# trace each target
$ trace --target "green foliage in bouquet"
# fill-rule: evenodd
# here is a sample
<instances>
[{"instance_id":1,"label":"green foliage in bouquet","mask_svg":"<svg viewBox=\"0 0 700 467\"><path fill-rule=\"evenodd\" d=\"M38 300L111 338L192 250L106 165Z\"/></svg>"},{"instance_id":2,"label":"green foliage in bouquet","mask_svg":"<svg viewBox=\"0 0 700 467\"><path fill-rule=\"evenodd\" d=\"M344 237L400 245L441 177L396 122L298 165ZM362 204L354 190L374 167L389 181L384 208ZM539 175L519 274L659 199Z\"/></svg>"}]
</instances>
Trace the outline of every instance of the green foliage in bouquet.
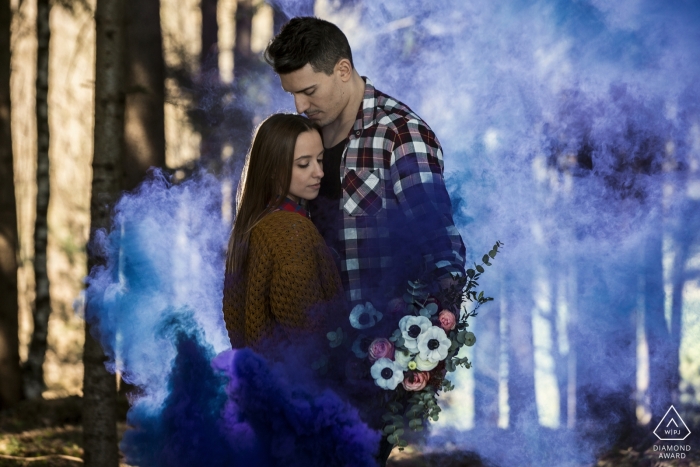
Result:
<instances>
[{"instance_id":1,"label":"green foliage in bouquet","mask_svg":"<svg viewBox=\"0 0 700 467\"><path fill-rule=\"evenodd\" d=\"M433 299L426 291L427 286L417 281L409 281L406 293L403 298L407 305L407 315L423 316L441 324L449 325L449 319L442 323L436 315L439 308L450 311L458 318L452 329L448 328L446 335L450 342L446 357L440 361L434 368L428 371L429 379L425 387L418 391L409 391L399 387L393 394L383 417L385 424L383 432L388 442L402 449L408 444L402 436L406 428L417 432L424 430L424 422L428 420L437 421L441 410L436 400L440 393L453 390L454 386L450 380L445 377L447 372L454 372L458 367L471 368L471 363L467 357L459 357L458 354L463 346L473 346L476 342L476 335L467 330L469 318L477 316L479 307L493 299L478 290L480 277L491 264L491 260L495 258L503 244L498 240L489 253L482 256L482 262L467 270L464 277L453 276L450 285L438 292ZM389 340L395 344L396 352L406 351L406 340L401 329L396 329ZM412 361L408 363L407 378L419 368L411 365ZM470 310L466 305L466 301L474 305Z\"/></svg>"}]
</instances>

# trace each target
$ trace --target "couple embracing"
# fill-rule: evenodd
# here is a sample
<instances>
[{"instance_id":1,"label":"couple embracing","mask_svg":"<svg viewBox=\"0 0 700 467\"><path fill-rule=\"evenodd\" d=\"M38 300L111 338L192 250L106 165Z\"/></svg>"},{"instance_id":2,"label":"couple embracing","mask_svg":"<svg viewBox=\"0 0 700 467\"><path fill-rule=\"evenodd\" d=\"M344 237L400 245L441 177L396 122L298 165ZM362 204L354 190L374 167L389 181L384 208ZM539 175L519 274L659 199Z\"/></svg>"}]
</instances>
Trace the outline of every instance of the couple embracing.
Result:
<instances>
[{"instance_id":1,"label":"couple embracing","mask_svg":"<svg viewBox=\"0 0 700 467\"><path fill-rule=\"evenodd\" d=\"M356 72L347 38L334 24L313 17L293 18L269 44L264 57L280 77L283 89L293 95L298 115L275 114L259 125L247 158L239 190L236 217L228 248L223 305L224 318L233 349L249 347L270 358L277 358L266 342L300 342L317 339L327 342L326 334L337 322L366 329L365 322L395 306L408 280L420 278L435 291L450 284L455 275L464 276L465 247L453 220L450 200L444 184L442 150L434 132L407 106L375 89L371 81ZM361 406L367 398L347 391L370 427L380 429L374 408ZM392 446L383 439L378 460L384 465Z\"/></svg>"}]
</instances>

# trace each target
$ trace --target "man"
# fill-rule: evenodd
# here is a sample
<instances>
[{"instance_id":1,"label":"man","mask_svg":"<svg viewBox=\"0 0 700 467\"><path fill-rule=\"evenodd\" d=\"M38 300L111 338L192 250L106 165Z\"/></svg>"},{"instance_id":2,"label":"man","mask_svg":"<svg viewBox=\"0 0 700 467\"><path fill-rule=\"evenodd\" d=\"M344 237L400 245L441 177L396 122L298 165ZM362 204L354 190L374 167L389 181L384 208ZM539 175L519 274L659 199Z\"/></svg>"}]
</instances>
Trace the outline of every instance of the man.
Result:
<instances>
[{"instance_id":1,"label":"man","mask_svg":"<svg viewBox=\"0 0 700 467\"><path fill-rule=\"evenodd\" d=\"M297 111L322 126L325 151L323 163L324 173L318 199L310 205L311 218L330 246L336 253L344 289L351 304L371 302L380 311L391 298L403 295L408 279L422 278L433 285L449 283L453 274L464 275L465 247L453 222L451 203L444 184L442 150L433 130L405 105L375 89L371 81L360 76L353 66L352 55L346 36L332 23L314 17L298 17L288 22L266 48L265 59L279 75L283 89L293 95Z\"/></svg>"}]
</instances>

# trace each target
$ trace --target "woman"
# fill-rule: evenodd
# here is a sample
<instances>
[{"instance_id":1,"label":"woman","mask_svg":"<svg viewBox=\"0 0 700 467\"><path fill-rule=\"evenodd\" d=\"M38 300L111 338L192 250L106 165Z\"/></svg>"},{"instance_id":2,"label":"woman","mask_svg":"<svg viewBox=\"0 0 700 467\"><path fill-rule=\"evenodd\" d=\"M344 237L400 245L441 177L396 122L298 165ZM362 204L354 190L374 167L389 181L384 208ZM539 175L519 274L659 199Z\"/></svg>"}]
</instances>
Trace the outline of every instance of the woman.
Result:
<instances>
[{"instance_id":1,"label":"woman","mask_svg":"<svg viewBox=\"0 0 700 467\"><path fill-rule=\"evenodd\" d=\"M237 198L237 213L228 247L223 305L224 319L233 348L249 347L269 357L273 346L286 344L305 333L325 336L326 324L323 318L333 301L341 295L340 279L332 258L321 236L308 218L303 202L317 197L323 175L322 165L323 149L320 128L308 119L298 115L277 114L270 117L259 126L245 164Z\"/></svg>"}]
</instances>

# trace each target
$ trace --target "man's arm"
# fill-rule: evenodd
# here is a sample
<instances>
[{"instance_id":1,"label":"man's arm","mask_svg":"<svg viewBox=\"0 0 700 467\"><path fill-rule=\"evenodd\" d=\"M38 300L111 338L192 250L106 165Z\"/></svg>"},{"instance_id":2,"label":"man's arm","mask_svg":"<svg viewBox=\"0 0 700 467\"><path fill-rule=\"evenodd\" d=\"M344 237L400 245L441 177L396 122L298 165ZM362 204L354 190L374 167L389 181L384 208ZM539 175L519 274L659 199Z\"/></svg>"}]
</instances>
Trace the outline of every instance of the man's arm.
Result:
<instances>
[{"instance_id":1,"label":"man's arm","mask_svg":"<svg viewBox=\"0 0 700 467\"><path fill-rule=\"evenodd\" d=\"M419 120L411 119L399 126L395 134L390 166L391 182L400 208L409 224L412 234L416 236L427 271L435 271L433 277L441 282L448 281L452 274L465 275L465 246L453 220L451 202L444 183L443 172L442 150L436 136L429 127Z\"/></svg>"}]
</instances>

